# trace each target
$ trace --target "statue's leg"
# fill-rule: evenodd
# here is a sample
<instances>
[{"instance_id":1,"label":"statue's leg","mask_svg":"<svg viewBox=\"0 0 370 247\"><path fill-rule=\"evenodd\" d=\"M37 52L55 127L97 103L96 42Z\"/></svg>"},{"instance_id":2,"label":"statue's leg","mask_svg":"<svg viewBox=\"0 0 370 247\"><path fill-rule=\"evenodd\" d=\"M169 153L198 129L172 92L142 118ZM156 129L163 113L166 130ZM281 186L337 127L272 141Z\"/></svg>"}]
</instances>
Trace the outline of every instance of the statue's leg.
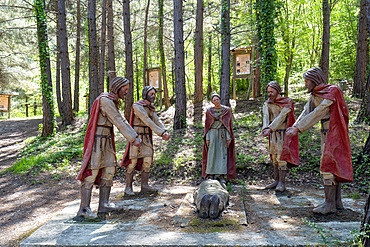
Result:
<instances>
[{"instance_id":1,"label":"statue's leg","mask_svg":"<svg viewBox=\"0 0 370 247\"><path fill-rule=\"evenodd\" d=\"M151 187L149 186L148 181L149 181L150 169L152 158L150 157L144 157L143 159L143 163L141 177L141 192L157 192L158 190L157 188Z\"/></svg>"},{"instance_id":2,"label":"statue's leg","mask_svg":"<svg viewBox=\"0 0 370 247\"><path fill-rule=\"evenodd\" d=\"M336 209L339 210L343 210L344 208L342 201L341 192L341 183L337 183L336 190Z\"/></svg>"},{"instance_id":3,"label":"statue's leg","mask_svg":"<svg viewBox=\"0 0 370 247\"><path fill-rule=\"evenodd\" d=\"M201 199L199 209L199 217L203 218L207 218L209 217L210 203L210 196L207 194L205 194Z\"/></svg>"},{"instance_id":4,"label":"statue's leg","mask_svg":"<svg viewBox=\"0 0 370 247\"><path fill-rule=\"evenodd\" d=\"M130 195L135 195L135 193L133 191L132 186L133 178L135 170L137 163L137 159L131 159L131 164L129 164L126 170L126 183L125 194Z\"/></svg>"},{"instance_id":5,"label":"statue's leg","mask_svg":"<svg viewBox=\"0 0 370 247\"><path fill-rule=\"evenodd\" d=\"M77 216L79 216L90 219L94 219L98 217L95 213L93 213L90 207L91 197L93 182L87 181L86 182L86 178L82 183L80 188L81 200L79 211L78 210ZM88 178L91 177L90 175Z\"/></svg>"},{"instance_id":6,"label":"statue's leg","mask_svg":"<svg viewBox=\"0 0 370 247\"><path fill-rule=\"evenodd\" d=\"M274 172L274 181L270 184L265 187L265 189L271 189L276 188L277 185L279 181L279 170L278 163L276 159L276 155L272 155L273 166Z\"/></svg>"},{"instance_id":7,"label":"statue's leg","mask_svg":"<svg viewBox=\"0 0 370 247\"><path fill-rule=\"evenodd\" d=\"M220 197L216 194L211 197L210 202L209 217L213 219L217 218L218 217L220 213L219 207L220 201Z\"/></svg>"},{"instance_id":8,"label":"statue's leg","mask_svg":"<svg viewBox=\"0 0 370 247\"><path fill-rule=\"evenodd\" d=\"M123 208L121 207L117 207L113 204L109 203L109 198L111 190L111 188L113 185L113 178L115 171L115 167L107 167L103 169L103 173L101 178L99 182L99 190L100 188L99 195L99 202L98 213L105 213L120 210Z\"/></svg>"},{"instance_id":9,"label":"statue's leg","mask_svg":"<svg viewBox=\"0 0 370 247\"><path fill-rule=\"evenodd\" d=\"M287 163L285 161L281 161L280 158L280 154L279 156L278 154L276 159L278 163L279 171L279 180L275 190L278 191L282 192L285 191L286 188L285 183L285 179L287 172Z\"/></svg>"},{"instance_id":10,"label":"statue's leg","mask_svg":"<svg viewBox=\"0 0 370 247\"><path fill-rule=\"evenodd\" d=\"M313 210L314 213L324 214L333 213L337 211L336 206L336 202L337 184L335 180L334 175L332 178L328 178L328 176L324 176L323 183L324 181L325 201L325 202L314 209Z\"/></svg>"}]
</instances>

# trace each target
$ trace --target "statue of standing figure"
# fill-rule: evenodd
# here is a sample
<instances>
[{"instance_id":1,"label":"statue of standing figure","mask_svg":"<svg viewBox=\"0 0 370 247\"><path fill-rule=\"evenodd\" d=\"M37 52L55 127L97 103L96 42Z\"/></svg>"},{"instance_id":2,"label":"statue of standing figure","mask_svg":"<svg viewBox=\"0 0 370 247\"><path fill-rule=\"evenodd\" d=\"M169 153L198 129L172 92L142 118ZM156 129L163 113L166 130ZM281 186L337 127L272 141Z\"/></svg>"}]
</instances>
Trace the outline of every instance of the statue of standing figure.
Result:
<instances>
[{"instance_id":1,"label":"statue of standing figure","mask_svg":"<svg viewBox=\"0 0 370 247\"><path fill-rule=\"evenodd\" d=\"M129 80L122 77L115 77L110 84L110 93L103 93L95 100L91 109L89 121L84 140L84 147L82 164L77 179L81 181L81 201L79 210L76 216L81 216L86 218L93 219L99 217L91 210L90 205L92 188L94 184L98 185L100 190L99 195L99 202L98 213L105 213L120 209L108 203L110 193L117 164L114 138L113 125L115 125L118 129L133 146L140 146L142 142L138 135L123 116L119 113L119 98L123 100L129 89Z\"/></svg>"},{"instance_id":2,"label":"statue of standing figure","mask_svg":"<svg viewBox=\"0 0 370 247\"><path fill-rule=\"evenodd\" d=\"M286 137L285 134L287 127L291 127L295 123L294 106L293 102L290 98L281 96L281 87L277 81L270 81L266 87L269 99L263 104L263 122L262 137L269 137L269 152L273 163L274 177L274 182L264 187L267 189L271 189L275 188L276 191L282 192L286 189L285 180L288 168L288 163L292 166L298 166L299 162L299 152L298 135L291 137Z\"/></svg>"},{"instance_id":3,"label":"statue of standing figure","mask_svg":"<svg viewBox=\"0 0 370 247\"><path fill-rule=\"evenodd\" d=\"M235 155L235 143L232 120L232 113L229 107L221 105L221 97L216 93L211 93L211 100L214 106L207 109L206 114L205 127L203 141L204 139L202 162L202 174L203 178L209 178L214 179L217 175L222 183L226 183L225 176L230 180L236 178Z\"/></svg>"},{"instance_id":4,"label":"statue of standing figure","mask_svg":"<svg viewBox=\"0 0 370 247\"><path fill-rule=\"evenodd\" d=\"M162 139L168 141L170 136L165 127L159 118L155 111L155 107L152 105L155 100L156 89L151 86L144 86L142 93L143 100L140 100L134 103L131 111L130 124L142 139L143 143L140 147L132 146L128 143L121 165L126 167L126 183L125 194L134 195L132 187L133 177L135 169L141 171L141 192L154 192L158 191L157 189L152 187L148 184L150 169L153 159L153 153L154 155L152 132L153 132L162 137Z\"/></svg>"},{"instance_id":5,"label":"statue of standing figure","mask_svg":"<svg viewBox=\"0 0 370 247\"><path fill-rule=\"evenodd\" d=\"M304 132L320 121L321 121L321 146L320 173L322 174L325 194L325 202L314 209L313 212L323 214L332 213L344 208L341 199L341 183L353 182L353 172L350 142L348 132L348 126L349 118L348 109L344 100L342 91L335 85L327 84L327 79L321 68L315 67L306 71L303 75L307 92L311 94L309 99L305 106L303 111L293 126L287 129L286 135L291 137Z\"/></svg>"}]
</instances>

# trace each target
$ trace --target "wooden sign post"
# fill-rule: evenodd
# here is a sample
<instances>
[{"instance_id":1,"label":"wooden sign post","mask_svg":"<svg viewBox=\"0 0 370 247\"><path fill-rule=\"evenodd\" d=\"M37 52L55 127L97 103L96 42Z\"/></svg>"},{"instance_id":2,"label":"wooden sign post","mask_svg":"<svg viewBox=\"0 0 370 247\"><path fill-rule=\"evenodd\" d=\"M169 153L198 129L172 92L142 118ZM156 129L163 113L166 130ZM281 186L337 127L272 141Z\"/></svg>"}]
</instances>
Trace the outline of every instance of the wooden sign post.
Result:
<instances>
[{"instance_id":1,"label":"wooden sign post","mask_svg":"<svg viewBox=\"0 0 370 247\"><path fill-rule=\"evenodd\" d=\"M11 98L12 94L2 93L0 93L0 112L8 112L8 119L10 119L11 100Z\"/></svg>"},{"instance_id":2,"label":"wooden sign post","mask_svg":"<svg viewBox=\"0 0 370 247\"><path fill-rule=\"evenodd\" d=\"M147 85L154 86L152 87L156 88L157 92L159 92L160 106L160 110L162 107L162 92L161 73L161 69L157 67L158 68L153 68L147 69Z\"/></svg>"}]
</instances>

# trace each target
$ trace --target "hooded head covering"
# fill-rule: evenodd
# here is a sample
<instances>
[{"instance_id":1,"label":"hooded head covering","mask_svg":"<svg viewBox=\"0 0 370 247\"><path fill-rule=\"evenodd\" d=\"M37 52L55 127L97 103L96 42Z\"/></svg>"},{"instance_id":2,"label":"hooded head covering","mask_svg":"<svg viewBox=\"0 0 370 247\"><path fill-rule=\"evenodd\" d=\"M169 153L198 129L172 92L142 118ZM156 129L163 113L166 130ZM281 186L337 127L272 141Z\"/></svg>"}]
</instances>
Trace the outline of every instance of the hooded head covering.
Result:
<instances>
[{"instance_id":1,"label":"hooded head covering","mask_svg":"<svg viewBox=\"0 0 370 247\"><path fill-rule=\"evenodd\" d=\"M150 101L147 97L150 90L151 91L153 88L155 91L156 92L157 91L155 87L154 89L154 87L149 85L150 86L145 86L143 89L142 94L142 98L145 100L146 99Z\"/></svg>"},{"instance_id":2,"label":"hooded head covering","mask_svg":"<svg viewBox=\"0 0 370 247\"><path fill-rule=\"evenodd\" d=\"M317 67L313 67L306 71L303 75L304 78L309 80L313 82L317 85L321 84L322 83L327 84L326 77L324 73L321 68Z\"/></svg>"},{"instance_id":3,"label":"hooded head covering","mask_svg":"<svg viewBox=\"0 0 370 247\"><path fill-rule=\"evenodd\" d=\"M272 87L273 88L280 94L281 94L282 88L281 90L280 84L276 81L273 81L269 82L266 86L266 91L268 87Z\"/></svg>"},{"instance_id":4,"label":"hooded head covering","mask_svg":"<svg viewBox=\"0 0 370 247\"><path fill-rule=\"evenodd\" d=\"M123 77L117 77L113 78L111 82L110 81L110 85L109 88L110 92L115 93L117 94L120 88L128 84L129 84L129 80Z\"/></svg>"},{"instance_id":5,"label":"hooded head covering","mask_svg":"<svg viewBox=\"0 0 370 247\"><path fill-rule=\"evenodd\" d=\"M214 97L218 97L221 101L221 99L220 95L215 92L212 92L211 97L211 101L213 98Z\"/></svg>"}]
</instances>

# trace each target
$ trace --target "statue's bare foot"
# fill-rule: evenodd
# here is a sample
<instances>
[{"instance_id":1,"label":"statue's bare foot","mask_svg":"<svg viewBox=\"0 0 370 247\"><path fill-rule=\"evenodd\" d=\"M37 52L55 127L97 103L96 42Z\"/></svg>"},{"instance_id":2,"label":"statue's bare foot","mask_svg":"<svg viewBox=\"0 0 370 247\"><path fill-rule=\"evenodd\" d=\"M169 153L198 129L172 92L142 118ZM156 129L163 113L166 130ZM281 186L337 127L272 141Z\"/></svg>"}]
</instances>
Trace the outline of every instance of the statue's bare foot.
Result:
<instances>
[{"instance_id":1,"label":"statue's bare foot","mask_svg":"<svg viewBox=\"0 0 370 247\"><path fill-rule=\"evenodd\" d=\"M286 188L284 183L280 182L279 182L276 187L275 191L277 191L281 192L285 191Z\"/></svg>"},{"instance_id":2,"label":"statue's bare foot","mask_svg":"<svg viewBox=\"0 0 370 247\"><path fill-rule=\"evenodd\" d=\"M119 211L123 210L123 206L115 206L114 204L110 203L104 203L103 205L99 207L98 211L98 215L100 213L108 213L110 212Z\"/></svg>"},{"instance_id":3,"label":"statue's bare foot","mask_svg":"<svg viewBox=\"0 0 370 247\"><path fill-rule=\"evenodd\" d=\"M83 217L89 219L95 219L99 217L94 213L92 211L89 206L84 208L80 208L77 214L77 216Z\"/></svg>"},{"instance_id":4,"label":"statue's bare foot","mask_svg":"<svg viewBox=\"0 0 370 247\"><path fill-rule=\"evenodd\" d=\"M313 210L314 213L322 214L335 213L337 211L336 206L336 204L335 203L331 203L325 202L325 203L318 207L314 209Z\"/></svg>"},{"instance_id":5,"label":"statue's bare foot","mask_svg":"<svg viewBox=\"0 0 370 247\"><path fill-rule=\"evenodd\" d=\"M141 186L141 192L158 192L158 189L154 187L146 186Z\"/></svg>"},{"instance_id":6,"label":"statue's bare foot","mask_svg":"<svg viewBox=\"0 0 370 247\"><path fill-rule=\"evenodd\" d=\"M275 180L274 182L266 186L265 189L271 189L276 188L277 184L278 184L278 180Z\"/></svg>"},{"instance_id":7,"label":"statue's bare foot","mask_svg":"<svg viewBox=\"0 0 370 247\"><path fill-rule=\"evenodd\" d=\"M132 189L133 188L126 188L124 192L125 192L126 195L135 195L135 194Z\"/></svg>"},{"instance_id":8,"label":"statue's bare foot","mask_svg":"<svg viewBox=\"0 0 370 247\"><path fill-rule=\"evenodd\" d=\"M199 209L199 217L204 218L208 218L209 214L210 204L211 203L210 196L207 194L205 194L201 199Z\"/></svg>"}]
</instances>

